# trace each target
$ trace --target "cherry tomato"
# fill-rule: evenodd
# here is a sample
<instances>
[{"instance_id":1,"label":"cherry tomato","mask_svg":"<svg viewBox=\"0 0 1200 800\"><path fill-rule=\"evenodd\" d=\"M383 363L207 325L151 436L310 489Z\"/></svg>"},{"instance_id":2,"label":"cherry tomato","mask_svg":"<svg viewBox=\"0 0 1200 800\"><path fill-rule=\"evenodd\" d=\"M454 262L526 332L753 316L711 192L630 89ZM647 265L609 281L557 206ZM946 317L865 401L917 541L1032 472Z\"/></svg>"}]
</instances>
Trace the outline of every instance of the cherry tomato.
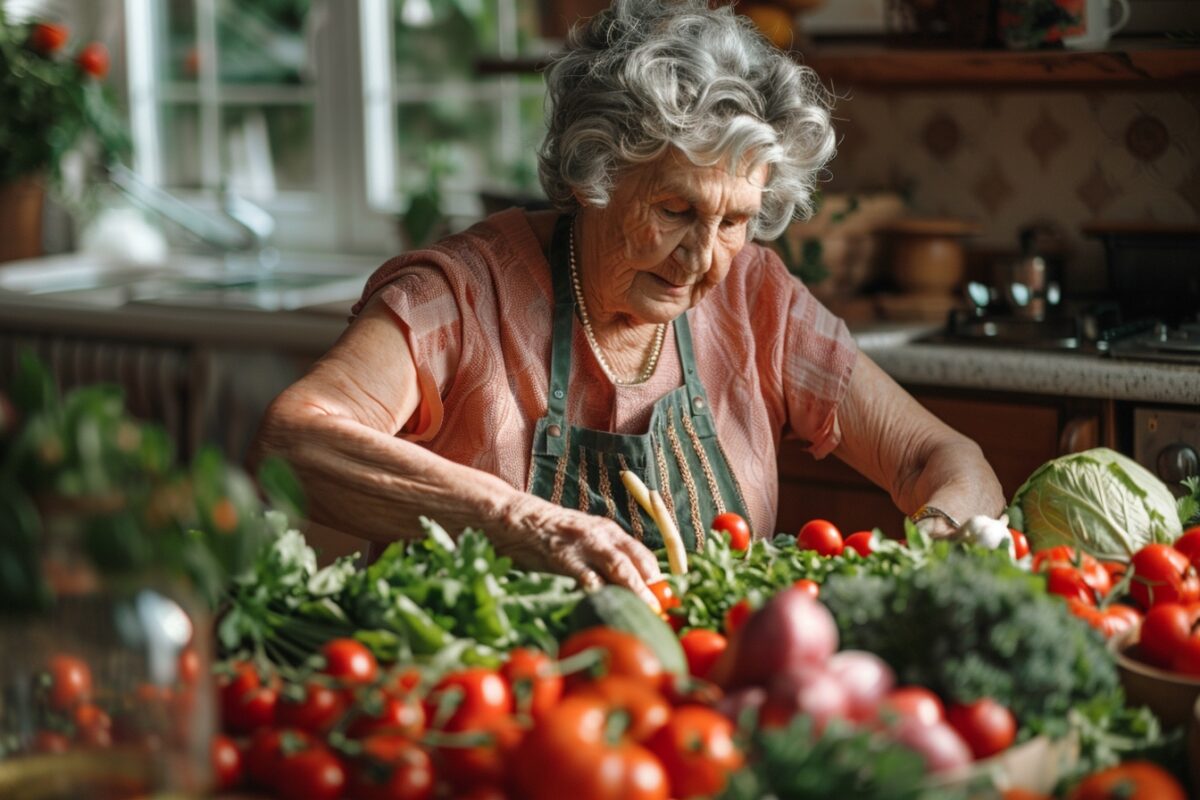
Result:
<instances>
[{"instance_id":1,"label":"cherry tomato","mask_svg":"<svg viewBox=\"0 0 1200 800\"><path fill-rule=\"evenodd\" d=\"M671 708L664 697L654 688L637 679L619 675L607 675L571 693L570 697L589 697L601 700L610 711L620 711L628 717L623 736L633 741L644 742L668 721L671 715Z\"/></svg>"},{"instance_id":2,"label":"cherry tomato","mask_svg":"<svg viewBox=\"0 0 1200 800\"><path fill-rule=\"evenodd\" d=\"M262 729L254 735L244 756L245 775L254 785L267 789L274 788L279 774L287 758L316 744L316 739L301 730L281 728Z\"/></svg>"},{"instance_id":3,"label":"cherry tomato","mask_svg":"<svg viewBox=\"0 0 1200 800\"><path fill-rule=\"evenodd\" d=\"M1188 603L1200 600L1200 578L1186 555L1167 545L1161 544L1148 544L1133 555L1131 563L1134 573L1129 593L1144 610L1163 602L1175 602Z\"/></svg>"},{"instance_id":4,"label":"cherry tomato","mask_svg":"<svg viewBox=\"0 0 1200 800\"><path fill-rule=\"evenodd\" d=\"M844 548L843 540L839 529L828 520L816 519L806 523L799 532L797 539L797 546L802 549L812 550L823 556L836 556L841 554Z\"/></svg>"},{"instance_id":5,"label":"cherry tomato","mask_svg":"<svg viewBox=\"0 0 1200 800\"><path fill-rule=\"evenodd\" d=\"M749 547L751 539L751 531L745 520L738 514L731 512L726 512L715 517L709 527L713 530L727 534L729 541L729 545L732 550L744 551Z\"/></svg>"},{"instance_id":6,"label":"cherry tomato","mask_svg":"<svg viewBox=\"0 0 1200 800\"><path fill-rule=\"evenodd\" d=\"M700 678L705 678L727 646L728 642L726 638L717 632L704 629L691 629L680 637L680 642L686 658L690 675Z\"/></svg>"},{"instance_id":7,"label":"cherry tomato","mask_svg":"<svg viewBox=\"0 0 1200 800\"><path fill-rule=\"evenodd\" d=\"M189 647L180 651L177 661L177 668L176 677L179 682L188 685L194 685L200 677L201 666L199 656L193 648Z\"/></svg>"},{"instance_id":8,"label":"cherry tomato","mask_svg":"<svg viewBox=\"0 0 1200 800\"><path fill-rule=\"evenodd\" d=\"M68 32L67 27L57 24L43 22L33 26L29 33L28 45L34 50L44 55L50 55L61 49L68 39Z\"/></svg>"},{"instance_id":9,"label":"cherry tomato","mask_svg":"<svg viewBox=\"0 0 1200 800\"><path fill-rule=\"evenodd\" d=\"M1045 571L1054 566L1063 566L1075 568L1094 593L1093 599L1106 597L1112 588L1112 576L1097 559L1087 553L1068 546L1061 545L1039 551L1033 555L1032 568L1034 572Z\"/></svg>"},{"instance_id":10,"label":"cherry tomato","mask_svg":"<svg viewBox=\"0 0 1200 800\"><path fill-rule=\"evenodd\" d=\"M664 580L648 584L648 587L654 595L658 602L662 613L665 617L670 610L681 606L681 601L668 581Z\"/></svg>"},{"instance_id":11,"label":"cherry tomato","mask_svg":"<svg viewBox=\"0 0 1200 800\"><path fill-rule=\"evenodd\" d=\"M451 731L456 734L473 734L485 740L473 747L449 746L440 748L438 752L440 770L457 788L467 788L477 785L492 785L505 783L509 777L508 772L512 756L525 734L525 729L514 717L507 715L484 715L478 718L468 718L462 721Z\"/></svg>"},{"instance_id":12,"label":"cherry tomato","mask_svg":"<svg viewBox=\"0 0 1200 800\"><path fill-rule=\"evenodd\" d=\"M435 782L434 768L429 756L422 748L406 737L393 734L380 734L364 739L362 754L354 763L351 775L348 796L360 800L428 800L433 797Z\"/></svg>"},{"instance_id":13,"label":"cherry tomato","mask_svg":"<svg viewBox=\"0 0 1200 800\"><path fill-rule=\"evenodd\" d=\"M543 718L561 699L564 688L564 681L554 661L541 651L525 648L517 648L510 652L508 658L501 668L501 675L508 683L518 712L529 714L535 722Z\"/></svg>"},{"instance_id":14,"label":"cherry tomato","mask_svg":"<svg viewBox=\"0 0 1200 800\"><path fill-rule=\"evenodd\" d=\"M1188 638L1200 612L1196 607L1177 603L1166 602L1157 604L1146 612L1138 636L1138 656L1148 663L1164 668L1170 668L1177 654Z\"/></svg>"},{"instance_id":15,"label":"cherry tomato","mask_svg":"<svg viewBox=\"0 0 1200 800\"><path fill-rule=\"evenodd\" d=\"M90 701L93 689L92 674L87 664L79 658L63 654L59 654L51 657L47 665L49 676L48 702L51 709L58 711L68 711L78 704Z\"/></svg>"},{"instance_id":16,"label":"cherry tomato","mask_svg":"<svg viewBox=\"0 0 1200 800\"><path fill-rule=\"evenodd\" d=\"M744 763L744 757L734 740L734 725L728 718L711 709L698 706L684 706L676 710L669 721L647 742L647 747L655 754L666 771L671 789L671 796L677 798L710 797L719 795L725 788L729 775L741 768Z\"/></svg>"},{"instance_id":17,"label":"cherry tomato","mask_svg":"<svg viewBox=\"0 0 1200 800\"><path fill-rule=\"evenodd\" d=\"M1100 631L1107 638L1116 637L1136 627L1141 619L1141 614L1131 606L1120 603L1113 603L1103 608L1098 608L1074 598L1068 598L1067 605L1072 614L1084 620L1090 625Z\"/></svg>"},{"instance_id":18,"label":"cherry tomato","mask_svg":"<svg viewBox=\"0 0 1200 800\"><path fill-rule=\"evenodd\" d=\"M55 731L39 730L35 735L30 745L30 750L35 753L48 754L66 753L70 748L70 740L64 735Z\"/></svg>"},{"instance_id":19,"label":"cherry tomato","mask_svg":"<svg viewBox=\"0 0 1200 800\"><path fill-rule=\"evenodd\" d=\"M575 633L564 642L558 654L562 660L591 648L599 648L603 653L603 675L622 675L641 680L655 688L661 686L665 674L660 661L651 649L635 635L603 626L598 626ZM581 676L575 675L568 678L569 685L579 685Z\"/></svg>"},{"instance_id":20,"label":"cherry tomato","mask_svg":"<svg viewBox=\"0 0 1200 800\"><path fill-rule=\"evenodd\" d=\"M346 730L346 735L351 738L360 739L379 734L396 734L416 739L424 732L426 720L424 707L414 694L397 695L377 693L355 709L362 713L355 717Z\"/></svg>"},{"instance_id":21,"label":"cherry tomato","mask_svg":"<svg viewBox=\"0 0 1200 800\"><path fill-rule=\"evenodd\" d=\"M112 726L112 721L108 714L94 704L85 703L75 707L72 717L76 730L75 735L76 741L86 745L95 746L108 746L112 740L111 732Z\"/></svg>"},{"instance_id":22,"label":"cherry tomato","mask_svg":"<svg viewBox=\"0 0 1200 800\"><path fill-rule=\"evenodd\" d=\"M278 697L274 679L270 686L263 686L256 667L248 662L238 662L233 665L233 674L220 677L218 683L219 705L222 720L226 728L236 733L248 733L273 724Z\"/></svg>"},{"instance_id":23,"label":"cherry tomato","mask_svg":"<svg viewBox=\"0 0 1200 800\"><path fill-rule=\"evenodd\" d=\"M218 734L213 737L210 747L210 758L217 791L227 791L237 788L242 783L243 777L242 755L232 739L222 734Z\"/></svg>"},{"instance_id":24,"label":"cherry tomato","mask_svg":"<svg viewBox=\"0 0 1200 800\"><path fill-rule=\"evenodd\" d=\"M794 588L799 588L814 599L818 599L820 590L820 585L815 581L808 579L798 579L792 584Z\"/></svg>"},{"instance_id":25,"label":"cherry tomato","mask_svg":"<svg viewBox=\"0 0 1200 800\"><path fill-rule=\"evenodd\" d=\"M885 696L881 704L881 718L891 714L901 718L912 718L923 724L930 725L945 721L945 710L940 698L930 690L921 686L912 685L895 688Z\"/></svg>"},{"instance_id":26,"label":"cherry tomato","mask_svg":"<svg viewBox=\"0 0 1200 800\"><path fill-rule=\"evenodd\" d=\"M1200 525L1189 529L1176 539L1172 546L1178 551L1187 556L1191 564L1198 570L1200 570Z\"/></svg>"},{"instance_id":27,"label":"cherry tomato","mask_svg":"<svg viewBox=\"0 0 1200 800\"><path fill-rule=\"evenodd\" d=\"M324 746L318 744L294 754L286 756L274 781L274 788L278 796L285 798L304 798L308 800L336 800L342 796L346 785L346 776L344 768L336 756Z\"/></svg>"},{"instance_id":28,"label":"cherry tomato","mask_svg":"<svg viewBox=\"0 0 1200 800\"><path fill-rule=\"evenodd\" d=\"M985 758L1005 750L1012 745L1017 733L1017 721L1008 708L992 699L986 697L972 703L951 705L946 711L946 720L959 734L967 744L976 760Z\"/></svg>"},{"instance_id":29,"label":"cherry tomato","mask_svg":"<svg viewBox=\"0 0 1200 800\"><path fill-rule=\"evenodd\" d=\"M359 685L374 682L378 672L378 666L375 657L366 646L354 639L342 638L329 641L322 648L321 652L325 660L323 672L348 685Z\"/></svg>"},{"instance_id":30,"label":"cherry tomato","mask_svg":"<svg viewBox=\"0 0 1200 800\"><path fill-rule=\"evenodd\" d=\"M323 734L331 730L346 712L346 700L342 694L316 681L310 681L306 686L290 686L282 694L275 708L275 719L277 724L283 727L296 728L315 734Z\"/></svg>"},{"instance_id":31,"label":"cherry tomato","mask_svg":"<svg viewBox=\"0 0 1200 800\"><path fill-rule=\"evenodd\" d=\"M468 718L476 719L490 715L507 715L513 710L513 698L507 682L497 671L480 667L471 667L445 675L434 687L425 699L426 718L431 726L436 726L440 729L453 729Z\"/></svg>"},{"instance_id":32,"label":"cherry tomato","mask_svg":"<svg viewBox=\"0 0 1200 800\"><path fill-rule=\"evenodd\" d=\"M1051 593L1095 607L1096 603L1095 593L1080 572L1075 568L1057 563L1050 566L1046 571L1046 590Z\"/></svg>"},{"instance_id":33,"label":"cherry tomato","mask_svg":"<svg viewBox=\"0 0 1200 800\"><path fill-rule=\"evenodd\" d=\"M82 71L97 79L103 79L108 73L110 62L108 50L104 45L93 41L83 48L76 58L76 62Z\"/></svg>"},{"instance_id":34,"label":"cherry tomato","mask_svg":"<svg viewBox=\"0 0 1200 800\"><path fill-rule=\"evenodd\" d=\"M858 553L861 557L865 558L871 555L874 551L873 533L870 531L858 531L845 538L843 549L848 548L853 550Z\"/></svg>"},{"instance_id":35,"label":"cherry tomato","mask_svg":"<svg viewBox=\"0 0 1200 800\"><path fill-rule=\"evenodd\" d=\"M1176 779L1162 768L1148 761L1128 761L1092 774L1079 783L1069 796L1069 800L1185 800L1186 792Z\"/></svg>"},{"instance_id":36,"label":"cherry tomato","mask_svg":"<svg viewBox=\"0 0 1200 800\"><path fill-rule=\"evenodd\" d=\"M753 611L753 609L748 599L744 598L726 610L723 620L723 629L726 637L732 637L737 630L741 628Z\"/></svg>"},{"instance_id":37,"label":"cherry tomato","mask_svg":"<svg viewBox=\"0 0 1200 800\"><path fill-rule=\"evenodd\" d=\"M1008 528L1013 541L1015 559L1020 559L1029 554L1030 550L1027 538L1022 532L1012 528Z\"/></svg>"}]
</instances>

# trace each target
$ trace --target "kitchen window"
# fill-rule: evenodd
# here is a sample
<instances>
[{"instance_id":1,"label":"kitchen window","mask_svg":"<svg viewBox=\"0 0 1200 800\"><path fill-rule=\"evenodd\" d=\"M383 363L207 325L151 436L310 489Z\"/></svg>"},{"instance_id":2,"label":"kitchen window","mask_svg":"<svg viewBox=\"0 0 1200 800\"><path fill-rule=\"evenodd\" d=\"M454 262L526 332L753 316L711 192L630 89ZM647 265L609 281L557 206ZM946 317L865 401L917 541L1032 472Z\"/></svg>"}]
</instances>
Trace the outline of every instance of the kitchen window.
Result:
<instances>
[{"instance_id":1,"label":"kitchen window","mask_svg":"<svg viewBox=\"0 0 1200 800\"><path fill-rule=\"evenodd\" d=\"M477 59L527 55L548 49L539 39L535 0L125 0L130 119L135 143L135 170L146 180L198 205L216 208L217 193L225 186L263 206L277 219L276 243L284 248L377 252L394 240L397 215L412 211L404 228L408 242L468 223L488 211L488 197L525 197L538 194L534 153L543 133L541 76L480 77L474 69Z\"/></svg>"}]
</instances>

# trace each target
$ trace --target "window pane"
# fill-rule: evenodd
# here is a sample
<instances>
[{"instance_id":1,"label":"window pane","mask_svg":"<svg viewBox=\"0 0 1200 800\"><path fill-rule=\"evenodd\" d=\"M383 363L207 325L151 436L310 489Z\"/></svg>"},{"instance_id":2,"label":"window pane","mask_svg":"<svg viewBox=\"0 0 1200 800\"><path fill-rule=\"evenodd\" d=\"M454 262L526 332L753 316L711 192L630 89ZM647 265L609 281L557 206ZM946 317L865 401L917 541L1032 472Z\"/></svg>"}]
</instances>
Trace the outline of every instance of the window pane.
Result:
<instances>
[{"instance_id":1,"label":"window pane","mask_svg":"<svg viewBox=\"0 0 1200 800\"><path fill-rule=\"evenodd\" d=\"M232 187L248 196L261 199L269 199L281 191L311 191L316 189L315 162L313 143L314 115L310 105L282 106L225 107L222 114L222 132L224 173Z\"/></svg>"},{"instance_id":2,"label":"window pane","mask_svg":"<svg viewBox=\"0 0 1200 800\"><path fill-rule=\"evenodd\" d=\"M163 103L160 108L161 140L169 144L169 157L163 160L163 182L168 186L189 189L201 188L203 184L202 173L200 114L196 104Z\"/></svg>"},{"instance_id":3,"label":"window pane","mask_svg":"<svg viewBox=\"0 0 1200 800\"><path fill-rule=\"evenodd\" d=\"M219 53L220 80L224 82L283 84L296 84L311 80L315 63L308 50L307 25L310 0L215 0L217 24L217 45Z\"/></svg>"},{"instance_id":4,"label":"window pane","mask_svg":"<svg viewBox=\"0 0 1200 800\"><path fill-rule=\"evenodd\" d=\"M158 35L158 41L166 42L158 55L161 65L160 74L166 75L168 80L178 82L195 82L199 69L199 52L197 44L196 11L194 0L167 0L163 5L161 24L165 29Z\"/></svg>"},{"instance_id":5,"label":"window pane","mask_svg":"<svg viewBox=\"0 0 1200 800\"><path fill-rule=\"evenodd\" d=\"M473 4L455 2L451 0L394 0L394 44L396 77L399 84L428 84L450 79L467 79L472 76L474 63L481 53L494 51L496 45L495 0L486 0ZM462 9L469 6L476 10L469 17Z\"/></svg>"}]
</instances>

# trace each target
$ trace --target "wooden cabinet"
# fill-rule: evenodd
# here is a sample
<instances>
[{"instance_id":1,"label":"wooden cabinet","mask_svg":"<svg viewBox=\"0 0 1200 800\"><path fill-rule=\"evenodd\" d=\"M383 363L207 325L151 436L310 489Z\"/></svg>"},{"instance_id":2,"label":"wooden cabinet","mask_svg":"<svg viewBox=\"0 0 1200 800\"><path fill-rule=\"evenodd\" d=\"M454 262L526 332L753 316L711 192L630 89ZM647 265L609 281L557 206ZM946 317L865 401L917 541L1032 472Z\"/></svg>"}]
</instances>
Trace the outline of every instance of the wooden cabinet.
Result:
<instances>
[{"instance_id":1,"label":"wooden cabinet","mask_svg":"<svg viewBox=\"0 0 1200 800\"><path fill-rule=\"evenodd\" d=\"M1105 402L916 387L910 389L916 398L937 417L978 443L999 479L1008 498L1040 464L1059 455L1111 443L1110 410ZM846 533L879 527L890 536L901 536L904 518L887 493L831 455L818 463L795 442L784 442L779 453L780 497L776 530L795 533L804 522L817 517L830 520Z\"/></svg>"}]
</instances>

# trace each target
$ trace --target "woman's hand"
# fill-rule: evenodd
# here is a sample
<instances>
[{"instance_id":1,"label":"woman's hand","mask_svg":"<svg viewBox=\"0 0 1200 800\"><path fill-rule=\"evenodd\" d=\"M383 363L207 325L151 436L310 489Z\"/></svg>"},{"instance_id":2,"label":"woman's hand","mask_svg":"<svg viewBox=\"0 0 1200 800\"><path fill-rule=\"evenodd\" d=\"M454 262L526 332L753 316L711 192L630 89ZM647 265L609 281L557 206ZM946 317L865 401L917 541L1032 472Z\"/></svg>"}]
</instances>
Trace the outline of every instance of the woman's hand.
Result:
<instances>
[{"instance_id":1,"label":"woman's hand","mask_svg":"<svg viewBox=\"0 0 1200 800\"><path fill-rule=\"evenodd\" d=\"M525 568L561 573L575 578L585 590L594 590L607 581L627 587L657 610L658 604L647 584L663 579L656 557L651 551L611 520L562 507L532 495L522 493L506 506L498 525L489 526L489 536L498 552L513 559L516 564Z\"/></svg>"}]
</instances>

